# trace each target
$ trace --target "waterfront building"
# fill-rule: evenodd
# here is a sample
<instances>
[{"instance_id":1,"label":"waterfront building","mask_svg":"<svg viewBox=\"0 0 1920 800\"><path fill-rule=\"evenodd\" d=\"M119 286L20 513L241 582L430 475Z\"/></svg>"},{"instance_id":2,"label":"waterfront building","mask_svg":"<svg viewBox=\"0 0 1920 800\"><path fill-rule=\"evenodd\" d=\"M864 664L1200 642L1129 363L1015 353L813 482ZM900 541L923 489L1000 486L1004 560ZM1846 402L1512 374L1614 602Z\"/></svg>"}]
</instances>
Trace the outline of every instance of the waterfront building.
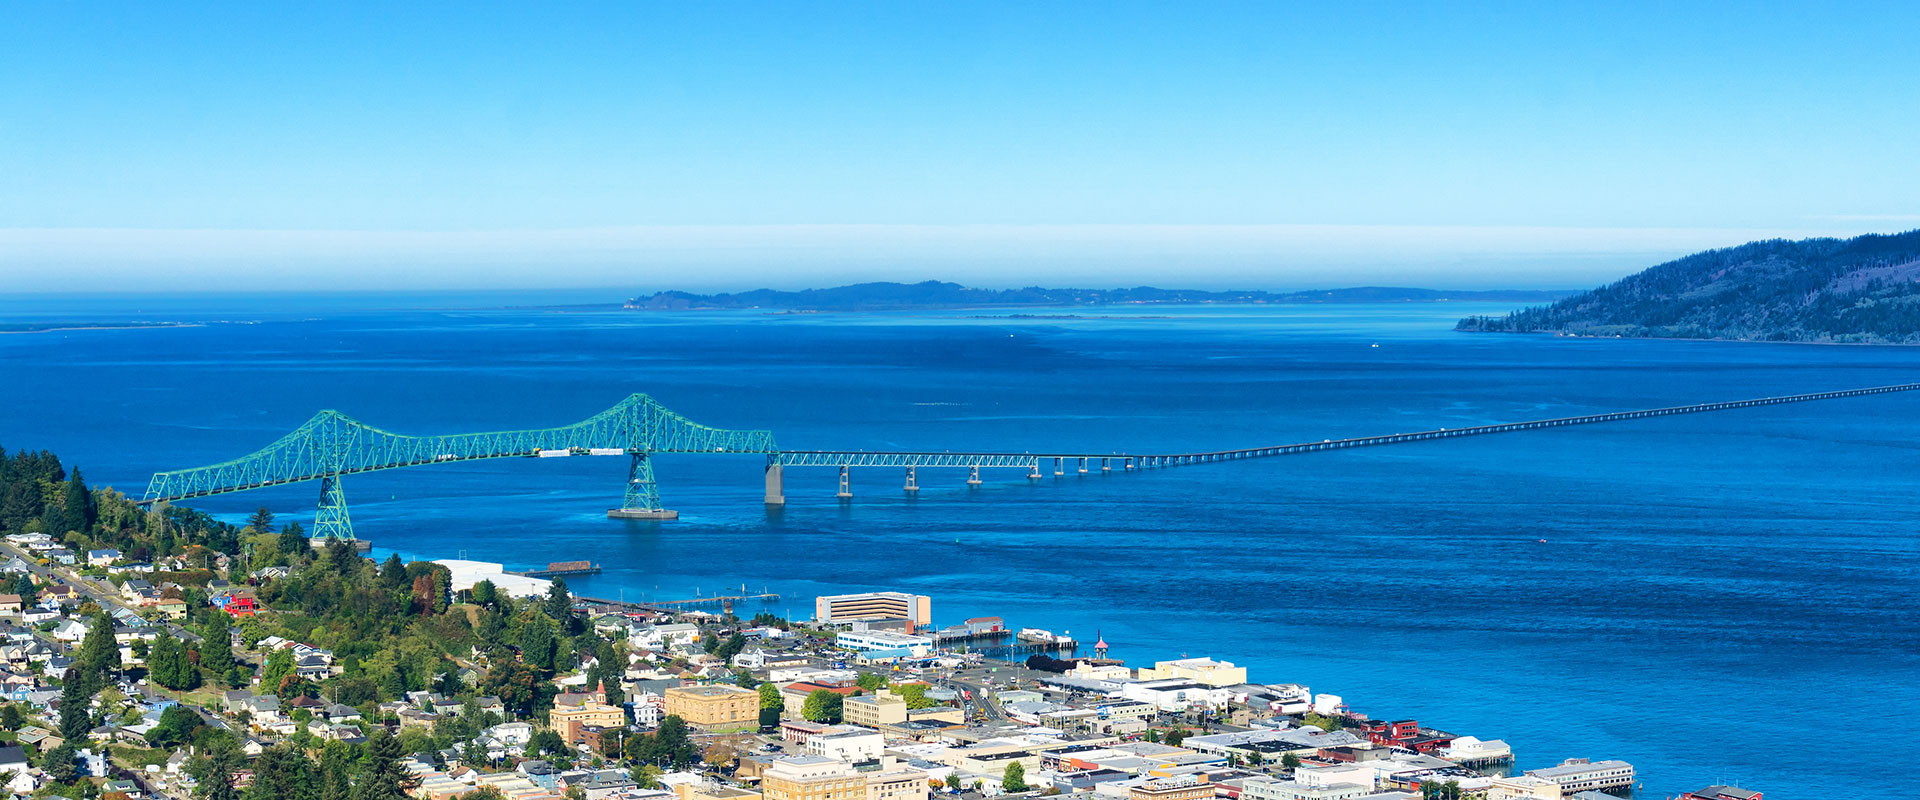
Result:
<instances>
[{"instance_id":1,"label":"waterfront building","mask_svg":"<svg viewBox=\"0 0 1920 800\"><path fill-rule=\"evenodd\" d=\"M1492 780L1487 792L1487 800L1561 800L1565 796L1559 783L1543 778L1534 777L1529 775L1518 775L1507 777L1497 777Z\"/></svg>"},{"instance_id":2,"label":"waterfront building","mask_svg":"<svg viewBox=\"0 0 1920 800\"><path fill-rule=\"evenodd\" d=\"M1373 793L1373 786L1354 783L1309 784L1294 780L1286 780L1265 776L1251 776L1242 782L1241 800L1353 800Z\"/></svg>"},{"instance_id":3,"label":"waterfront building","mask_svg":"<svg viewBox=\"0 0 1920 800\"><path fill-rule=\"evenodd\" d=\"M826 624L848 623L858 620L906 620L911 631L931 624L930 597L896 592L873 592L866 593L816 597L814 622Z\"/></svg>"},{"instance_id":4,"label":"waterfront building","mask_svg":"<svg viewBox=\"0 0 1920 800\"><path fill-rule=\"evenodd\" d=\"M1542 769L1528 770L1527 775L1552 781L1560 785L1564 795L1589 790L1611 790L1627 788L1633 784L1635 772L1631 764L1618 760L1605 760L1591 763L1585 758L1567 759L1557 766Z\"/></svg>"},{"instance_id":5,"label":"waterfront building","mask_svg":"<svg viewBox=\"0 0 1920 800\"><path fill-rule=\"evenodd\" d=\"M1230 662L1220 661L1202 657L1159 662L1153 667L1143 667L1138 671L1137 678L1144 681L1174 679L1193 682L1216 688L1247 683L1246 668L1236 666Z\"/></svg>"},{"instance_id":6,"label":"waterfront building","mask_svg":"<svg viewBox=\"0 0 1920 800\"><path fill-rule=\"evenodd\" d=\"M840 633L834 642L837 646L854 651L870 658L908 657L917 658L928 656L933 647L933 640L927 637L884 631L850 631Z\"/></svg>"},{"instance_id":7,"label":"waterfront building","mask_svg":"<svg viewBox=\"0 0 1920 800\"><path fill-rule=\"evenodd\" d=\"M665 715L678 715L690 726L700 731L715 732L758 728L759 696L757 692L736 686L718 684L667 688L663 694Z\"/></svg>"}]
</instances>

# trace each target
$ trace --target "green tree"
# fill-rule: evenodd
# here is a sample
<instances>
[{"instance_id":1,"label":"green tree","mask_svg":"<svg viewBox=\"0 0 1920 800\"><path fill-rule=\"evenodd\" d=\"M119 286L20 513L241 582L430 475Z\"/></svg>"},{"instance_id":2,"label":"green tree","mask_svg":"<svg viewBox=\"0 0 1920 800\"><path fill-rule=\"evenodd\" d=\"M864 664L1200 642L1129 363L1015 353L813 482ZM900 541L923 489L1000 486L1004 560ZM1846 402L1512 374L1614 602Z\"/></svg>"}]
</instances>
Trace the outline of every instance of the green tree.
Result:
<instances>
[{"instance_id":1,"label":"green tree","mask_svg":"<svg viewBox=\"0 0 1920 800\"><path fill-rule=\"evenodd\" d=\"M383 564L380 570L381 581L385 589L390 592L398 592L407 588L412 582L405 565L397 554L392 554Z\"/></svg>"},{"instance_id":2,"label":"green tree","mask_svg":"<svg viewBox=\"0 0 1920 800\"><path fill-rule=\"evenodd\" d=\"M362 762L359 779L354 786L352 800L410 800L410 792L419 782L401 763L405 753L400 740L389 734L384 728L379 728L367 744L366 753Z\"/></svg>"},{"instance_id":3,"label":"green tree","mask_svg":"<svg viewBox=\"0 0 1920 800\"><path fill-rule=\"evenodd\" d=\"M22 714L17 705L10 703L0 709L0 728L10 731L18 730L23 725L24 719Z\"/></svg>"},{"instance_id":4,"label":"green tree","mask_svg":"<svg viewBox=\"0 0 1920 800\"><path fill-rule=\"evenodd\" d=\"M204 723L198 714L183 706L175 705L164 710L157 724L145 734L146 741L152 746L160 748L172 748L189 741L192 736Z\"/></svg>"},{"instance_id":5,"label":"green tree","mask_svg":"<svg viewBox=\"0 0 1920 800\"><path fill-rule=\"evenodd\" d=\"M484 607L490 607L496 602L497 592L496 586L489 580L483 580L474 584L470 590L471 601L475 604Z\"/></svg>"},{"instance_id":6,"label":"green tree","mask_svg":"<svg viewBox=\"0 0 1920 800\"><path fill-rule=\"evenodd\" d=\"M888 685L887 679L882 675L871 673L860 673L856 678L856 686L868 692L876 692L881 688Z\"/></svg>"},{"instance_id":7,"label":"green tree","mask_svg":"<svg viewBox=\"0 0 1920 800\"><path fill-rule=\"evenodd\" d=\"M239 800L240 794L235 785L235 775L243 765L243 758L233 737L229 732L216 730L213 735L203 738L198 745L199 755L189 762L189 773L199 782L193 795L202 800Z\"/></svg>"},{"instance_id":8,"label":"green tree","mask_svg":"<svg viewBox=\"0 0 1920 800\"><path fill-rule=\"evenodd\" d=\"M76 750L71 741L64 741L44 755L41 768L49 778L58 783L71 784L77 779Z\"/></svg>"},{"instance_id":9,"label":"green tree","mask_svg":"<svg viewBox=\"0 0 1920 800\"><path fill-rule=\"evenodd\" d=\"M760 685L757 690L759 695L759 707L764 710L769 709L779 709L784 707L784 699L775 683L768 682Z\"/></svg>"},{"instance_id":10,"label":"green tree","mask_svg":"<svg viewBox=\"0 0 1920 800\"><path fill-rule=\"evenodd\" d=\"M809 693L802 706L802 716L809 721L830 724L837 724L843 719L844 697L838 693L825 689L819 689Z\"/></svg>"},{"instance_id":11,"label":"green tree","mask_svg":"<svg viewBox=\"0 0 1920 800\"><path fill-rule=\"evenodd\" d=\"M1283 754L1281 761L1281 767L1286 770L1291 771L1297 768L1301 765L1301 759L1295 754L1290 752ZM1256 753L1256 757L1260 754Z\"/></svg>"},{"instance_id":12,"label":"green tree","mask_svg":"<svg viewBox=\"0 0 1920 800\"><path fill-rule=\"evenodd\" d=\"M62 530L85 533L91 530L95 517L93 499L82 481L80 470L75 468L64 488Z\"/></svg>"},{"instance_id":13,"label":"green tree","mask_svg":"<svg viewBox=\"0 0 1920 800\"><path fill-rule=\"evenodd\" d=\"M68 681L62 686L59 728L62 739L71 742L83 742L93 727L90 706L93 692L89 689L85 680L70 670L68 674L74 678Z\"/></svg>"},{"instance_id":14,"label":"green tree","mask_svg":"<svg viewBox=\"0 0 1920 800\"><path fill-rule=\"evenodd\" d=\"M1188 733L1185 729L1174 729L1166 734L1164 740L1166 744L1178 747L1186 737Z\"/></svg>"},{"instance_id":15,"label":"green tree","mask_svg":"<svg viewBox=\"0 0 1920 800\"><path fill-rule=\"evenodd\" d=\"M96 615L75 659L72 667L77 670L89 687L88 695L106 684L109 674L120 667L119 647L114 638L112 620L103 612Z\"/></svg>"},{"instance_id":16,"label":"green tree","mask_svg":"<svg viewBox=\"0 0 1920 800\"><path fill-rule=\"evenodd\" d=\"M1001 782L1003 790L1010 793L1027 791L1028 787L1024 780L1024 767L1017 761L1010 761L1005 768Z\"/></svg>"},{"instance_id":17,"label":"green tree","mask_svg":"<svg viewBox=\"0 0 1920 800\"><path fill-rule=\"evenodd\" d=\"M267 657L261 673L261 686L271 691L279 686L284 678L294 673L295 664L291 648L282 648L273 649Z\"/></svg>"},{"instance_id":18,"label":"green tree","mask_svg":"<svg viewBox=\"0 0 1920 800\"><path fill-rule=\"evenodd\" d=\"M302 751L285 741L263 751L255 761L253 782L245 793L245 800L317 800L319 793L313 762Z\"/></svg>"},{"instance_id":19,"label":"green tree","mask_svg":"<svg viewBox=\"0 0 1920 800\"><path fill-rule=\"evenodd\" d=\"M281 528L279 535L279 551L282 557L291 563L300 563L312 550L304 530L298 522L290 522Z\"/></svg>"},{"instance_id":20,"label":"green tree","mask_svg":"<svg viewBox=\"0 0 1920 800\"><path fill-rule=\"evenodd\" d=\"M544 604L544 609L548 616L557 622L566 623L573 619L573 601L565 581L559 577L552 580L548 594Z\"/></svg>"},{"instance_id":21,"label":"green tree","mask_svg":"<svg viewBox=\"0 0 1920 800\"><path fill-rule=\"evenodd\" d=\"M699 760L699 751L692 741L685 721L677 715L669 715L663 719L659 727L651 736L654 740L654 762L658 764L676 769L683 769L692 765Z\"/></svg>"},{"instance_id":22,"label":"green tree","mask_svg":"<svg viewBox=\"0 0 1920 800\"><path fill-rule=\"evenodd\" d=\"M530 758L538 758L544 755L554 755L570 753L570 749L564 739L555 731L543 729L534 733L530 738L525 750L525 755Z\"/></svg>"},{"instance_id":23,"label":"green tree","mask_svg":"<svg viewBox=\"0 0 1920 800\"><path fill-rule=\"evenodd\" d=\"M189 690L197 687L199 683L199 674L190 661L184 644L164 629L150 646L148 658L149 676L162 686L179 691Z\"/></svg>"},{"instance_id":24,"label":"green tree","mask_svg":"<svg viewBox=\"0 0 1920 800\"><path fill-rule=\"evenodd\" d=\"M950 772L945 780L946 787L955 791L959 791L962 787L963 783L957 772Z\"/></svg>"},{"instance_id":25,"label":"green tree","mask_svg":"<svg viewBox=\"0 0 1920 800\"><path fill-rule=\"evenodd\" d=\"M319 768L320 788L320 800L351 800L353 765L351 748L343 742L333 740L327 742L322 748Z\"/></svg>"},{"instance_id":26,"label":"green tree","mask_svg":"<svg viewBox=\"0 0 1920 800\"><path fill-rule=\"evenodd\" d=\"M267 507L260 507L249 516L246 527L255 533L271 533L273 521L275 517L274 513Z\"/></svg>"},{"instance_id":27,"label":"green tree","mask_svg":"<svg viewBox=\"0 0 1920 800\"><path fill-rule=\"evenodd\" d=\"M527 664L543 671L552 671L555 667L557 644L552 623L544 616L535 614L528 617L522 626L519 638L519 648L523 659Z\"/></svg>"},{"instance_id":28,"label":"green tree","mask_svg":"<svg viewBox=\"0 0 1920 800\"><path fill-rule=\"evenodd\" d=\"M200 633L202 640L200 644L200 667L213 676L224 678L234 665L230 637L225 618L221 617L208 617L208 623L201 628Z\"/></svg>"}]
</instances>

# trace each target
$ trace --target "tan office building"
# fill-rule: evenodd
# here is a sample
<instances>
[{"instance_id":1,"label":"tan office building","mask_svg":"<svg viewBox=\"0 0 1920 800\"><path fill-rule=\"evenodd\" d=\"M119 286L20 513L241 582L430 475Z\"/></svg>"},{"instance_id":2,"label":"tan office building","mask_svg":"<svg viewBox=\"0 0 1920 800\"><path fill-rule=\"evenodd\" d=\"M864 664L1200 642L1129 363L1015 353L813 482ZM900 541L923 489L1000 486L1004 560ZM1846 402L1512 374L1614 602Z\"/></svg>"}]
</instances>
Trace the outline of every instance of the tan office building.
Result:
<instances>
[{"instance_id":1,"label":"tan office building","mask_svg":"<svg viewBox=\"0 0 1920 800\"><path fill-rule=\"evenodd\" d=\"M794 756L776 761L762 770L760 788L764 800L866 800L866 779L843 761L819 756Z\"/></svg>"},{"instance_id":2,"label":"tan office building","mask_svg":"<svg viewBox=\"0 0 1920 800\"><path fill-rule=\"evenodd\" d=\"M681 717L689 726L701 731L711 732L758 728L759 692L728 685L716 684L667 688L664 693L664 714Z\"/></svg>"},{"instance_id":3,"label":"tan office building","mask_svg":"<svg viewBox=\"0 0 1920 800\"><path fill-rule=\"evenodd\" d=\"M867 593L817 597L814 621L821 623L838 623L864 619L908 620L915 629L931 624L930 597L896 592L875 592Z\"/></svg>"},{"instance_id":4,"label":"tan office building","mask_svg":"<svg viewBox=\"0 0 1920 800\"><path fill-rule=\"evenodd\" d=\"M843 705L843 715L845 723L878 729L881 725L904 723L908 717L907 703L905 699L882 688L878 693L845 698Z\"/></svg>"}]
</instances>

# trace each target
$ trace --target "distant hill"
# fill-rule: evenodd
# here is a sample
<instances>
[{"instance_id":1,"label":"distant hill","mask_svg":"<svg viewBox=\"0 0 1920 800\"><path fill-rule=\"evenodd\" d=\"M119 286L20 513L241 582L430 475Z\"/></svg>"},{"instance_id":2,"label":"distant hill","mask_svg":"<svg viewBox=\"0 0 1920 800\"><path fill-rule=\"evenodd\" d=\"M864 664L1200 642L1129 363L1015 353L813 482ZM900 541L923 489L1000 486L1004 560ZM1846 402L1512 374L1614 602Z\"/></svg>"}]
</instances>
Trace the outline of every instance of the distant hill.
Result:
<instances>
[{"instance_id":1,"label":"distant hill","mask_svg":"<svg viewBox=\"0 0 1920 800\"><path fill-rule=\"evenodd\" d=\"M1696 254L1650 268L1614 283L1542 306L1523 309L1503 317L1469 317L1458 322L1457 330L1499 332L1551 332L1576 335L1847 343L1920 343L1920 230L1894 235L1868 235L1850 239L1769 240Z\"/></svg>"},{"instance_id":2,"label":"distant hill","mask_svg":"<svg viewBox=\"0 0 1920 800\"><path fill-rule=\"evenodd\" d=\"M762 309L821 311L885 310L1026 306L1045 307L1133 304L1437 302L1441 301L1542 302L1565 296L1569 291L1449 291L1408 288L1370 287L1298 292L1173 290L1148 287L1109 289L1052 289L1036 287L1006 290L969 288L950 282L928 281L912 284L882 282L797 291L764 289L728 294L703 295L669 290L627 300L624 308L635 310Z\"/></svg>"}]
</instances>

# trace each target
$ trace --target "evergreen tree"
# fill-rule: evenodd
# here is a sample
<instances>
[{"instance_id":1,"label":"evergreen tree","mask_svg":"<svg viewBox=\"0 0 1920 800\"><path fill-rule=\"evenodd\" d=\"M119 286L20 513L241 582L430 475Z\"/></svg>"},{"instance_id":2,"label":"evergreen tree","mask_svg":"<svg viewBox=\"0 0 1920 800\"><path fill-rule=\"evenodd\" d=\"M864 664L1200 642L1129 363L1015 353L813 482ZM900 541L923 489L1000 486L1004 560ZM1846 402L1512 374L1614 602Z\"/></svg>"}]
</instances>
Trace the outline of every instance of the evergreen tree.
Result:
<instances>
[{"instance_id":1,"label":"evergreen tree","mask_svg":"<svg viewBox=\"0 0 1920 800\"><path fill-rule=\"evenodd\" d=\"M382 728L377 729L368 743L359 778L353 789L352 800L410 800L410 792L418 782L400 762L405 753L400 741Z\"/></svg>"},{"instance_id":2,"label":"evergreen tree","mask_svg":"<svg viewBox=\"0 0 1920 800\"><path fill-rule=\"evenodd\" d=\"M398 592L403 591L413 582L408 575L406 567L398 555L394 553L383 564L381 568L381 577L384 587L390 592Z\"/></svg>"},{"instance_id":3,"label":"evergreen tree","mask_svg":"<svg viewBox=\"0 0 1920 800\"><path fill-rule=\"evenodd\" d=\"M483 580L474 584L470 591L471 599L474 604L489 608L495 603L497 590L495 585L490 580Z\"/></svg>"},{"instance_id":4,"label":"evergreen tree","mask_svg":"<svg viewBox=\"0 0 1920 800\"><path fill-rule=\"evenodd\" d=\"M217 617L209 617L208 622L200 632L202 639L200 647L200 666L213 676L224 678L234 665L230 637L224 615Z\"/></svg>"},{"instance_id":5,"label":"evergreen tree","mask_svg":"<svg viewBox=\"0 0 1920 800\"><path fill-rule=\"evenodd\" d=\"M271 691L279 686L282 679L294 672L294 661L291 649L287 648L277 648L268 654L261 673L261 685L266 691Z\"/></svg>"},{"instance_id":6,"label":"evergreen tree","mask_svg":"<svg viewBox=\"0 0 1920 800\"><path fill-rule=\"evenodd\" d=\"M193 795L201 800L240 800L240 792L235 786L235 775L243 765L243 757L232 735L225 731L214 731L215 735L205 737L199 745L200 754L189 763L189 771L199 783Z\"/></svg>"},{"instance_id":7,"label":"evergreen tree","mask_svg":"<svg viewBox=\"0 0 1920 800\"><path fill-rule=\"evenodd\" d=\"M345 743L331 739L322 749L319 767L319 800L351 800L353 771L353 761L350 747Z\"/></svg>"},{"instance_id":8,"label":"evergreen tree","mask_svg":"<svg viewBox=\"0 0 1920 800\"><path fill-rule=\"evenodd\" d=\"M279 536L279 551L292 563L298 563L311 549L302 526L297 522L289 522L281 530Z\"/></svg>"},{"instance_id":9,"label":"evergreen tree","mask_svg":"<svg viewBox=\"0 0 1920 800\"><path fill-rule=\"evenodd\" d=\"M544 607L545 613L555 621L561 623L563 628L570 631L574 618L572 597L563 579L555 578L552 582Z\"/></svg>"},{"instance_id":10,"label":"evergreen tree","mask_svg":"<svg viewBox=\"0 0 1920 800\"><path fill-rule=\"evenodd\" d=\"M41 768L49 778L58 783L71 784L79 777L76 762L76 751L71 741L64 741L59 745L49 751L42 760Z\"/></svg>"},{"instance_id":11,"label":"evergreen tree","mask_svg":"<svg viewBox=\"0 0 1920 800\"><path fill-rule=\"evenodd\" d=\"M245 794L245 800L317 800L319 793L314 766L305 754L289 743L283 742L262 752L255 762L253 782Z\"/></svg>"},{"instance_id":12,"label":"evergreen tree","mask_svg":"<svg viewBox=\"0 0 1920 800\"><path fill-rule=\"evenodd\" d=\"M70 668L68 674L71 678L62 686L59 729L62 739L69 742L85 741L89 731L93 728L90 706L93 692L84 680Z\"/></svg>"},{"instance_id":13,"label":"evergreen tree","mask_svg":"<svg viewBox=\"0 0 1920 800\"><path fill-rule=\"evenodd\" d=\"M119 647L114 639L112 619L103 612L95 617L72 666L77 670L89 687L89 694L106 684L108 672L120 669Z\"/></svg>"},{"instance_id":14,"label":"evergreen tree","mask_svg":"<svg viewBox=\"0 0 1920 800\"><path fill-rule=\"evenodd\" d=\"M260 507L250 515L247 526L254 534L272 533L272 525L275 515L268 507Z\"/></svg>"},{"instance_id":15,"label":"evergreen tree","mask_svg":"<svg viewBox=\"0 0 1920 800\"><path fill-rule=\"evenodd\" d=\"M554 667L554 659L556 652L556 643L552 625L544 615L534 614L527 619L522 627L519 639L519 647L524 661L531 666L544 671L551 671Z\"/></svg>"},{"instance_id":16,"label":"evergreen tree","mask_svg":"<svg viewBox=\"0 0 1920 800\"><path fill-rule=\"evenodd\" d=\"M65 487L63 501L64 518L60 527L61 531L88 532L91 528L95 518L95 511L90 494L83 483L80 471L75 469Z\"/></svg>"}]
</instances>

